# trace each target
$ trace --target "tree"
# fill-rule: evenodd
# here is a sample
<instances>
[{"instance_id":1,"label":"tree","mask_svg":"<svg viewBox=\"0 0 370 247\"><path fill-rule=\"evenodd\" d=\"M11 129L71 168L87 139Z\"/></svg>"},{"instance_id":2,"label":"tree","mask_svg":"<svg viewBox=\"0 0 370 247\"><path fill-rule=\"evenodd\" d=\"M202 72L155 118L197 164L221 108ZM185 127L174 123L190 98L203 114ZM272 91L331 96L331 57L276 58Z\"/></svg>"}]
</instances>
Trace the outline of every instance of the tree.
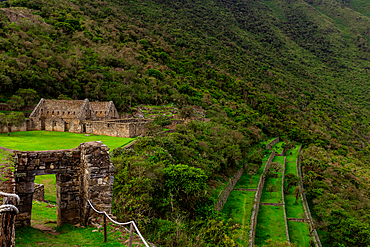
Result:
<instances>
[{"instance_id":1,"label":"tree","mask_svg":"<svg viewBox=\"0 0 370 247\"><path fill-rule=\"evenodd\" d=\"M9 101L7 102L9 106L12 110L18 110L25 105L25 103L21 96L13 95Z\"/></svg>"},{"instance_id":2,"label":"tree","mask_svg":"<svg viewBox=\"0 0 370 247\"><path fill-rule=\"evenodd\" d=\"M296 142L294 141L284 140L284 141L283 145L282 143L283 153L285 153L289 150L295 147L296 146Z\"/></svg>"},{"instance_id":3,"label":"tree","mask_svg":"<svg viewBox=\"0 0 370 247\"><path fill-rule=\"evenodd\" d=\"M165 188L170 196L178 202L180 206L184 208L189 210L190 212L194 212L194 206L198 201L201 198L206 194L207 183L206 182L208 177L203 170L199 168L191 167L181 164L176 165L171 165L164 169L165 175Z\"/></svg>"},{"instance_id":4,"label":"tree","mask_svg":"<svg viewBox=\"0 0 370 247\"><path fill-rule=\"evenodd\" d=\"M297 186L298 185L298 181L299 181L297 176L295 174L291 173L285 175L285 182L286 186L285 193L287 194L289 193L289 189L293 186Z\"/></svg>"},{"instance_id":5,"label":"tree","mask_svg":"<svg viewBox=\"0 0 370 247\"><path fill-rule=\"evenodd\" d=\"M195 116L194 111L192 107L188 106L185 106L180 109L179 110L178 114L179 118L185 119L189 119Z\"/></svg>"},{"instance_id":6,"label":"tree","mask_svg":"<svg viewBox=\"0 0 370 247\"><path fill-rule=\"evenodd\" d=\"M251 164L248 169L248 173L250 180L250 184L252 184L252 179L254 174L255 175L257 173L259 168L258 165L252 164Z\"/></svg>"},{"instance_id":7,"label":"tree","mask_svg":"<svg viewBox=\"0 0 370 247\"><path fill-rule=\"evenodd\" d=\"M271 198L271 193L277 190L275 185L271 184L269 184L266 189L266 190L270 192L270 200Z\"/></svg>"},{"instance_id":8,"label":"tree","mask_svg":"<svg viewBox=\"0 0 370 247\"><path fill-rule=\"evenodd\" d=\"M25 121L25 118L23 113L21 112L12 112L7 115L3 113L0 113L0 127L7 127L7 131L9 137L11 130L11 128L12 126L17 127L21 126Z\"/></svg>"},{"instance_id":9,"label":"tree","mask_svg":"<svg viewBox=\"0 0 370 247\"><path fill-rule=\"evenodd\" d=\"M278 162L272 162L270 166L270 169L268 170L272 170L275 174L276 173L282 168L282 165Z\"/></svg>"},{"instance_id":10,"label":"tree","mask_svg":"<svg viewBox=\"0 0 370 247\"><path fill-rule=\"evenodd\" d=\"M39 98L39 97L36 91L32 89L19 89L16 93L16 95L20 96L24 101L25 106L28 106L36 104Z\"/></svg>"},{"instance_id":11,"label":"tree","mask_svg":"<svg viewBox=\"0 0 370 247\"><path fill-rule=\"evenodd\" d=\"M298 205L298 200L301 195L301 193L302 193L300 188L298 187L296 187L294 192L296 199L295 201L295 205Z\"/></svg>"}]
</instances>

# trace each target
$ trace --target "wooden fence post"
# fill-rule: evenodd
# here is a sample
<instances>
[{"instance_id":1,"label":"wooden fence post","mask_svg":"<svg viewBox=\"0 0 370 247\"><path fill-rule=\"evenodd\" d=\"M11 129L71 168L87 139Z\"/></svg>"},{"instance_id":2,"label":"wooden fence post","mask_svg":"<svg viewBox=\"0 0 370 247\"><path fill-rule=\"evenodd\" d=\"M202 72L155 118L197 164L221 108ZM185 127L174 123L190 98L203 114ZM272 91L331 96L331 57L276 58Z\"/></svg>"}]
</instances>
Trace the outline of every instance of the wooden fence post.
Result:
<instances>
[{"instance_id":1,"label":"wooden fence post","mask_svg":"<svg viewBox=\"0 0 370 247\"><path fill-rule=\"evenodd\" d=\"M106 216L104 213L104 242L107 242L107 223Z\"/></svg>"},{"instance_id":2,"label":"wooden fence post","mask_svg":"<svg viewBox=\"0 0 370 247\"><path fill-rule=\"evenodd\" d=\"M133 239L133 229L134 231L133 227L133 223L131 223L130 226L129 240L128 245L130 247L132 247Z\"/></svg>"},{"instance_id":3,"label":"wooden fence post","mask_svg":"<svg viewBox=\"0 0 370 247\"><path fill-rule=\"evenodd\" d=\"M16 212L12 211L8 211L10 212L3 212L1 215L1 225L0 242L0 246L3 247L14 247L13 243L14 229L15 218ZM5 204L14 204L14 199L10 198L6 198L8 199L5 199Z\"/></svg>"}]
</instances>

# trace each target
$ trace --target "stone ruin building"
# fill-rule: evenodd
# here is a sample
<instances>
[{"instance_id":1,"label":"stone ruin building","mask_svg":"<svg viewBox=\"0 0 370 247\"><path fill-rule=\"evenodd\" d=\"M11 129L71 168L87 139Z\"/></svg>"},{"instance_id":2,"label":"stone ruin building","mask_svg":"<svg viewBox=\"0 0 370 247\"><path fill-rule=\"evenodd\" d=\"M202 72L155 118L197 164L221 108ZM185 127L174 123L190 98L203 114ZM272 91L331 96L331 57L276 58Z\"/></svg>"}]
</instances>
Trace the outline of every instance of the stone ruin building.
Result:
<instances>
[{"instance_id":1,"label":"stone ruin building","mask_svg":"<svg viewBox=\"0 0 370 247\"><path fill-rule=\"evenodd\" d=\"M91 102L87 99L83 100L53 100L41 99L25 123L20 127L12 127L12 131L20 131L41 130L67 132L93 134L131 138L145 134L146 129L145 126L148 120L131 118L129 119L120 119L118 112L113 102Z\"/></svg>"},{"instance_id":2,"label":"stone ruin building","mask_svg":"<svg viewBox=\"0 0 370 247\"><path fill-rule=\"evenodd\" d=\"M23 151L7 150L14 154L13 158L15 166L15 171L8 175L9 180L0 184L0 189L5 192L10 193L16 193L20 198L20 205L17 206L19 211L15 224L18 226L31 226L32 201L35 196L35 175L56 174L57 208L57 222L58 226L65 224L74 224L79 223L83 225L87 225L89 217L94 213L87 205L87 199L99 210L110 213L111 209L114 175L115 168L110 160L108 147L100 142L88 142L82 143L77 148L65 150L39 151Z\"/></svg>"}]
</instances>

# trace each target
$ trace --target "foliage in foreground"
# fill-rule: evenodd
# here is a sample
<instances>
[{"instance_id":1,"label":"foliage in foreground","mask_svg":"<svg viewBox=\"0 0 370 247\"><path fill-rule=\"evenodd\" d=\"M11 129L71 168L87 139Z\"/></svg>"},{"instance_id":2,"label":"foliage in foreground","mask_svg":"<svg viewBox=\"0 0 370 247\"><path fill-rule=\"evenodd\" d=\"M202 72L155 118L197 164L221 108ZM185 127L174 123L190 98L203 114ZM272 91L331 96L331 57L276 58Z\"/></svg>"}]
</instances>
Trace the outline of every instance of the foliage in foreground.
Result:
<instances>
[{"instance_id":1,"label":"foliage in foreground","mask_svg":"<svg viewBox=\"0 0 370 247\"><path fill-rule=\"evenodd\" d=\"M229 178L246 161L262 164L262 154L257 152L252 155L247 155L251 150L245 137L237 131L228 129L219 124L200 122L191 122L186 125L177 127L177 132L164 137L143 137L135 144L133 152L120 149L114 149L112 161L116 166L116 171L114 189L114 211L123 221L134 219L147 229L148 237L154 236L158 244L166 246L170 245L183 246L187 237L196 241L201 245L208 243L220 246L233 246L234 242L230 236L231 232L229 223L223 221L222 217L213 209L216 198L212 197L213 182L221 177ZM157 238L156 233L162 236Z\"/></svg>"}]
</instances>

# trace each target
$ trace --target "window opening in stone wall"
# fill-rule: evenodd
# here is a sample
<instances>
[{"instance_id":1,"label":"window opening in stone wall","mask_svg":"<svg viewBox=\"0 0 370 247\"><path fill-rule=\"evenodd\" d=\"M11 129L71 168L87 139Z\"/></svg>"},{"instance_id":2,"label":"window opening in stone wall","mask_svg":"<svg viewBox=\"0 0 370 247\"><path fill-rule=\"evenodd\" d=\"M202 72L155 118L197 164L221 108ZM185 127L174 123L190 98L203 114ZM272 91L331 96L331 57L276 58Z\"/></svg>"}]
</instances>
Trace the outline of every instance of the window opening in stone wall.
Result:
<instances>
[{"instance_id":1,"label":"window opening in stone wall","mask_svg":"<svg viewBox=\"0 0 370 247\"><path fill-rule=\"evenodd\" d=\"M50 174L48 175L40 175L35 177L34 186L35 192L34 190L32 205L31 223L31 227L44 231L47 231L51 233L55 232L55 228L57 227L57 201L56 178L56 174Z\"/></svg>"}]
</instances>

